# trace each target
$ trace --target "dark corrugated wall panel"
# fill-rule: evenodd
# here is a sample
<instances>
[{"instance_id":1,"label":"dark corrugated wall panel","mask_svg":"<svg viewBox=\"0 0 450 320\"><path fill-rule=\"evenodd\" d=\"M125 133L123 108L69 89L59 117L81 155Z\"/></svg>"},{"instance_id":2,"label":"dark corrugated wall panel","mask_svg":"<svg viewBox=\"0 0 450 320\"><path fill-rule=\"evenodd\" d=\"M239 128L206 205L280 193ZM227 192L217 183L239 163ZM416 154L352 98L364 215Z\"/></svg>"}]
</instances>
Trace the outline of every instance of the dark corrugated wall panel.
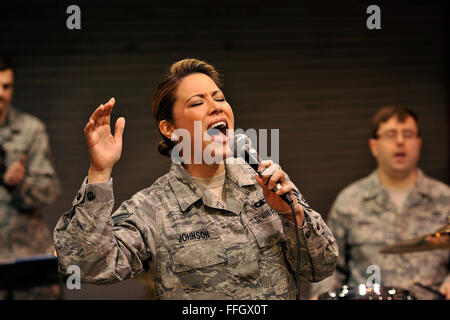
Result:
<instances>
[{"instance_id":1,"label":"dark corrugated wall panel","mask_svg":"<svg viewBox=\"0 0 450 320\"><path fill-rule=\"evenodd\" d=\"M15 2L2 10L0 49L14 56L18 69L15 102L16 106L41 118L48 126L56 166L65 191L55 204L46 208L45 217L52 229L61 214L70 208L71 201L87 172L89 161L82 130L91 113L97 105L114 96L118 102L113 117L125 116L127 121L122 157L114 171L116 206L141 189L148 186L168 169L169 161L157 154L155 146L158 139L151 113L151 101L154 89L169 65L181 57L196 57L207 60L224 73L225 93L234 110L238 128L280 129L280 163L304 194L309 203L325 217L338 191L353 181L368 174L376 166L368 151L367 140L370 135L370 118L378 108L386 104L396 103L412 108L420 115L424 142L421 166L426 173L448 183L448 120L444 40L444 2L408 1L378 2L382 15L382 30L371 31L366 28L366 7L372 3L361 1L330 2L294 1L230 1L214 4L209 1L174 3L167 1L132 1L78 2L82 13L82 31L69 31L65 26L69 1Z\"/></svg>"}]
</instances>

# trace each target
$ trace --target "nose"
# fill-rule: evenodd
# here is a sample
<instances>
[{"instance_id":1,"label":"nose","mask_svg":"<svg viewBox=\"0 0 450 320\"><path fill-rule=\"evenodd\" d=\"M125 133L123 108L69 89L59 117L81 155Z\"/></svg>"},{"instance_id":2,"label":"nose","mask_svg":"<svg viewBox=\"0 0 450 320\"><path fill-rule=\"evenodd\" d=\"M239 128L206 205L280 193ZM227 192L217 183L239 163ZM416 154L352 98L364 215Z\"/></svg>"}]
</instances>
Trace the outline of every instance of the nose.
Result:
<instances>
[{"instance_id":1,"label":"nose","mask_svg":"<svg viewBox=\"0 0 450 320\"><path fill-rule=\"evenodd\" d=\"M216 101L210 97L208 100L209 108L208 112L211 116L212 115L223 112L222 111L222 107L221 104Z\"/></svg>"},{"instance_id":2,"label":"nose","mask_svg":"<svg viewBox=\"0 0 450 320\"><path fill-rule=\"evenodd\" d=\"M403 132L402 134L401 132L397 134L396 139L396 140L398 144L403 144L405 139L403 135Z\"/></svg>"}]
</instances>

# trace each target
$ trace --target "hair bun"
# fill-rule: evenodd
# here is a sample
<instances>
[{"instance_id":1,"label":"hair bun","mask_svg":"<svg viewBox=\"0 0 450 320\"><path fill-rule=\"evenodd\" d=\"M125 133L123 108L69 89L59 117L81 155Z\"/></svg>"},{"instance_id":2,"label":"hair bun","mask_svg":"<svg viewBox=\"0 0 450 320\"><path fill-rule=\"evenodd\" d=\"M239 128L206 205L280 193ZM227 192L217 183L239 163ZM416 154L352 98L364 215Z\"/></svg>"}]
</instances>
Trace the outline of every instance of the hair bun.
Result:
<instances>
[{"instance_id":1,"label":"hair bun","mask_svg":"<svg viewBox=\"0 0 450 320\"><path fill-rule=\"evenodd\" d=\"M168 145L164 139L161 139L158 144L157 147L158 152L161 154L161 155L170 157L171 153L171 151L173 147Z\"/></svg>"}]
</instances>

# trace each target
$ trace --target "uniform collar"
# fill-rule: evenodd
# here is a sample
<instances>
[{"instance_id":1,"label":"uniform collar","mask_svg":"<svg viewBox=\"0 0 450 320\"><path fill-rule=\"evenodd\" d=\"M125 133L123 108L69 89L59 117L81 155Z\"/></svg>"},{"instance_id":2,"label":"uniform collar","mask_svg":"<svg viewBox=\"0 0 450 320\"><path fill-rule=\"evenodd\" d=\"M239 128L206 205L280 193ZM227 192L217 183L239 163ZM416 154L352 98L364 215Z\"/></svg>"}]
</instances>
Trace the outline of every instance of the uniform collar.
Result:
<instances>
[{"instance_id":1,"label":"uniform collar","mask_svg":"<svg viewBox=\"0 0 450 320\"><path fill-rule=\"evenodd\" d=\"M228 158L226 162L226 166L227 176L230 178L241 187L245 187L256 184L256 181L254 177L256 173L248 164L244 162L242 163L235 158Z\"/></svg>"},{"instance_id":2,"label":"uniform collar","mask_svg":"<svg viewBox=\"0 0 450 320\"><path fill-rule=\"evenodd\" d=\"M416 204L422 201L428 201L432 199L432 189L430 183L429 184L430 181L423 172L422 170L418 169L417 170L417 176L416 183L412 191L412 193L408 201L409 204L412 205Z\"/></svg>"},{"instance_id":3,"label":"uniform collar","mask_svg":"<svg viewBox=\"0 0 450 320\"><path fill-rule=\"evenodd\" d=\"M11 105L9 105L7 109L7 113L4 122L0 125L5 126L9 126L14 125L15 121L17 117L17 110Z\"/></svg>"},{"instance_id":4,"label":"uniform collar","mask_svg":"<svg viewBox=\"0 0 450 320\"><path fill-rule=\"evenodd\" d=\"M14 108L10 105L11 106L8 106L7 114L3 123L0 124L0 129L2 130L3 142L6 140L10 139L12 135L15 135L21 132L22 128L21 127L21 122L17 121L18 115L19 112Z\"/></svg>"},{"instance_id":5,"label":"uniform collar","mask_svg":"<svg viewBox=\"0 0 450 320\"><path fill-rule=\"evenodd\" d=\"M366 189L367 190L364 195L364 199L367 200L378 197L377 196L377 195L382 193L384 189L380 183L378 173L378 169L374 171L368 176L367 183L368 185Z\"/></svg>"},{"instance_id":6,"label":"uniform collar","mask_svg":"<svg viewBox=\"0 0 450 320\"><path fill-rule=\"evenodd\" d=\"M191 205L201 199L206 205L222 209L227 209L235 213L239 213L238 211L241 206L232 198L225 204L221 201L214 199L206 195L204 191L194 180L190 174L186 171L182 165L178 164L172 163L169 174L169 182L174 192L180 206L183 212L187 210ZM228 178L240 187L246 187L255 185L257 183L253 176L256 174L250 166L246 164L234 163L230 163L226 162L226 171L227 177L224 188L226 187Z\"/></svg>"},{"instance_id":7,"label":"uniform collar","mask_svg":"<svg viewBox=\"0 0 450 320\"><path fill-rule=\"evenodd\" d=\"M169 182L176 196L182 211L186 211L188 207L203 197L201 197L201 192L199 188L190 174L179 164L172 163L169 174Z\"/></svg>"},{"instance_id":8,"label":"uniform collar","mask_svg":"<svg viewBox=\"0 0 450 320\"><path fill-rule=\"evenodd\" d=\"M413 204L418 202L425 198L431 198L431 192L429 184L427 178L421 169L417 167L417 176L415 184L411 192L411 198L408 202ZM368 185L367 187L367 191L364 196L364 200L368 200L380 197L384 201L387 196L387 192L385 188L381 184L379 180L378 169L370 174L367 181Z\"/></svg>"}]
</instances>

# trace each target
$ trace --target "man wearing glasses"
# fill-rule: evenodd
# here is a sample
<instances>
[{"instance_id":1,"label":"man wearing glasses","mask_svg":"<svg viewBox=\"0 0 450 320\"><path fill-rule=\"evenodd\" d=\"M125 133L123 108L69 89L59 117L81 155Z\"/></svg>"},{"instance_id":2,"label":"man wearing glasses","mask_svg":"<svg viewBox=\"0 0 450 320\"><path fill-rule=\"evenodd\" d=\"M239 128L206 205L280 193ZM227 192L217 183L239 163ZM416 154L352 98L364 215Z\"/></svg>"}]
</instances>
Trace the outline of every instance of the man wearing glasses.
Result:
<instances>
[{"instance_id":1,"label":"man wearing glasses","mask_svg":"<svg viewBox=\"0 0 450 320\"><path fill-rule=\"evenodd\" d=\"M447 224L447 218L450 214L450 189L447 185L427 176L417 167L420 155L422 140L420 136L418 119L415 113L400 106L386 106L379 110L372 119L372 137L369 141L370 150L377 162L378 168L368 176L353 183L340 192L333 205L328 218L328 224L338 242L340 253L334 275L320 283L312 285L311 295L315 297L324 292L340 288L344 285L351 287L378 285L382 287L392 287L410 291L415 298L422 299L450 298L449 249L396 254L385 254L378 252L384 247L432 232Z\"/></svg>"}]
</instances>

